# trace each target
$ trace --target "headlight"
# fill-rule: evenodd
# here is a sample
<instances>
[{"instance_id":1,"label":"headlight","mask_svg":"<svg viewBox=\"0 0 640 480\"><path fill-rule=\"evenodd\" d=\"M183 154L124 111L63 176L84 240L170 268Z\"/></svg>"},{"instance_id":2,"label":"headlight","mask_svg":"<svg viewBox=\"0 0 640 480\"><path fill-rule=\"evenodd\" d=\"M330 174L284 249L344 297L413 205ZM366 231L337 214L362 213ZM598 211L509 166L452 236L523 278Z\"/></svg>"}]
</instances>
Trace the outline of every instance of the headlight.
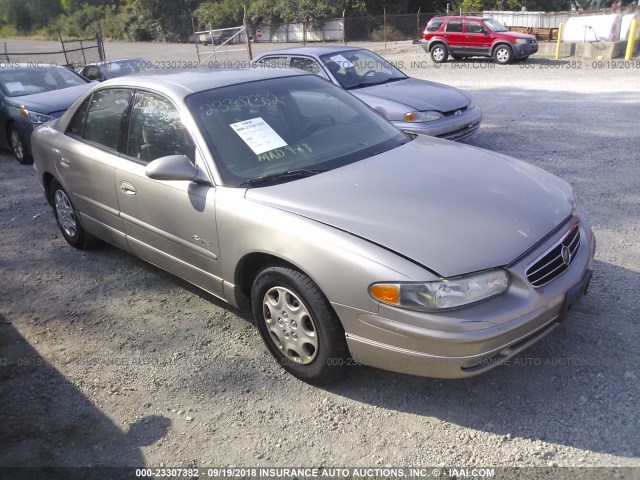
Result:
<instances>
[{"instance_id":1,"label":"headlight","mask_svg":"<svg viewBox=\"0 0 640 480\"><path fill-rule=\"evenodd\" d=\"M55 117L48 115L28 110L23 108L24 109L20 109L20 114L31 122L35 124L40 124L45 123L52 120L55 120Z\"/></svg>"},{"instance_id":2,"label":"headlight","mask_svg":"<svg viewBox=\"0 0 640 480\"><path fill-rule=\"evenodd\" d=\"M404 114L404 119L405 121L414 123L419 122L425 122L437 120L443 118L442 113L435 111L417 111L413 112L409 112Z\"/></svg>"},{"instance_id":3,"label":"headlight","mask_svg":"<svg viewBox=\"0 0 640 480\"><path fill-rule=\"evenodd\" d=\"M475 108L476 106L475 102L472 100L471 100L467 107L467 110L470 110Z\"/></svg>"},{"instance_id":4,"label":"headlight","mask_svg":"<svg viewBox=\"0 0 640 480\"><path fill-rule=\"evenodd\" d=\"M503 293L508 288L509 278L507 271L500 269L495 269L474 274L422 283L379 283L371 285L369 289L370 295L375 299L383 303L411 310L431 312L459 307L478 302Z\"/></svg>"},{"instance_id":5,"label":"headlight","mask_svg":"<svg viewBox=\"0 0 640 480\"><path fill-rule=\"evenodd\" d=\"M516 39L516 44L525 44L529 43L529 40L525 39Z\"/></svg>"}]
</instances>

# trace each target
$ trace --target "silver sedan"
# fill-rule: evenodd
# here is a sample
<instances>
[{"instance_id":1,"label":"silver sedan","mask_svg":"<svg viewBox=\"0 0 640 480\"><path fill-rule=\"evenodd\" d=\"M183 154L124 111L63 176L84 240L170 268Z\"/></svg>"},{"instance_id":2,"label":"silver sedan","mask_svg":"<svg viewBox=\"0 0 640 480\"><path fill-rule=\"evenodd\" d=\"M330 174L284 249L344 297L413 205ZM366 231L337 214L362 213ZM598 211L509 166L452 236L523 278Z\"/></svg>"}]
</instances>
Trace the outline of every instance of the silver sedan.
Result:
<instances>
[{"instance_id":1,"label":"silver sedan","mask_svg":"<svg viewBox=\"0 0 640 480\"><path fill-rule=\"evenodd\" d=\"M349 91L369 105L399 128L407 132L435 136L452 140L461 140L473 134L479 129L483 114L467 93L453 87L429 81L408 77L390 62L366 49L342 46L311 46L276 50L258 56L253 63L254 68L272 68L285 67L298 68L315 74Z\"/></svg>"},{"instance_id":2,"label":"silver sedan","mask_svg":"<svg viewBox=\"0 0 640 480\"><path fill-rule=\"evenodd\" d=\"M237 307L249 301L258 328L270 352L287 371L306 382L327 382L351 364L361 363L409 374L453 378L476 375L504 362L554 330L584 294L590 281L595 242L591 229L576 205L572 188L561 179L521 161L437 138L403 133L350 94L312 74L280 69L209 73L203 72L121 77L96 86L59 119L37 129L32 139L36 173L64 237L72 246L84 250L99 238L176 275Z\"/></svg>"}]
</instances>

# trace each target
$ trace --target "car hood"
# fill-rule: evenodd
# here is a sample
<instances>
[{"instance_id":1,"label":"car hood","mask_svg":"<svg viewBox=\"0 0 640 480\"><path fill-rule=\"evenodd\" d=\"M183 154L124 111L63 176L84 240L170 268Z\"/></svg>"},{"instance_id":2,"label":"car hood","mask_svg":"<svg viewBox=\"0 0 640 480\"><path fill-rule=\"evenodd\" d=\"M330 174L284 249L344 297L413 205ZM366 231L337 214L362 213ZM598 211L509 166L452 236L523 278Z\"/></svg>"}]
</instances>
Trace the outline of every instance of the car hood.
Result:
<instances>
[{"instance_id":1,"label":"car hood","mask_svg":"<svg viewBox=\"0 0 640 480\"><path fill-rule=\"evenodd\" d=\"M402 103L416 110L436 110L442 112L446 112L466 107L470 101L470 97L463 92L453 87L423 80L410 78L403 80L350 90L354 94L367 103L373 103L366 97L376 97Z\"/></svg>"},{"instance_id":2,"label":"car hood","mask_svg":"<svg viewBox=\"0 0 640 480\"><path fill-rule=\"evenodd\" d=\"M570 216L574 207L573 192L568 184L555 176L521 161L483 150L434 138L418 136L415 140L390 151L328 172L278 185L246 190L247 199L303 216L363 238L410 259L446 277L507 265L532 247Z\"/></svg>"},{"instance_id":3,"label":"car hood","mask_svg":"<svg viewBox=\"0 0 640 480\"><path fill-rule=\"evenodd\" d=\"M15 97L7 97L6 101L20 108L26 108L41 113L55 116L59 116L65 111L85 92L96 85L93 82L82 85L40 93Z\"/></svg>"},{"instance_id":4,"label":"car hood","mask_svg":"<svg viewBox=\"0 0 640 480\"><path fill-rule=\"evenodd\" d=\"M500 32L500 35L505 37L509 37L513 39L520 39L535 40L536 38L535 36L523 33L517 32L513 32L509 31L511 32Z\"/></svg>"}]
</instances>

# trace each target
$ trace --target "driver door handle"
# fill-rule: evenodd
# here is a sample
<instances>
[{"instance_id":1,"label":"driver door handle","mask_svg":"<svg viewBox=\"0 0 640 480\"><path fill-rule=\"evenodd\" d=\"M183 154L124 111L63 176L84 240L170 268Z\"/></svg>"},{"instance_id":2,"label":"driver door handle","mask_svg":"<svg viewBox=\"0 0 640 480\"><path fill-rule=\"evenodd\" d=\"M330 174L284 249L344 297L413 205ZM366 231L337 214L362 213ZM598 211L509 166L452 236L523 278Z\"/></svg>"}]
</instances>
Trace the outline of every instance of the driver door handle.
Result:
<instances>
[{"instance_id":1,"label":"driver door handle","mask_svg":"<svg viewBox=\"0 0 640 480\"><path fill-rule=\"evenodd\" d=\"M137 192L136 188L131 184L130 183L125 181L121 181L120 186L121 191L125 194L128 195L135 195Z\"/></svg>"}]
</instances>

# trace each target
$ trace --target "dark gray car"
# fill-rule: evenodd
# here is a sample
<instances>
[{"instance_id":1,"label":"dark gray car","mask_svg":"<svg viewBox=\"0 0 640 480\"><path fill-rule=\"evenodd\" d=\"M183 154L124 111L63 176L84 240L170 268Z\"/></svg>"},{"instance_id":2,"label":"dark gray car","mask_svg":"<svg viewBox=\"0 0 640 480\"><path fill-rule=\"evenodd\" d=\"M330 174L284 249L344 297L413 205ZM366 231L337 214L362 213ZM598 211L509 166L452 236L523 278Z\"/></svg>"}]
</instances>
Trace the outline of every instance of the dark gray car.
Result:
<instances>
[{"instance_id":1,"label":"dark gray car","mask_svg":"<svg viewBox=\"0 0 640 480\"><path fill-rule=\"evenodd\" d=\"M577 206L572 188L564 181L524 162L450 141L402 132L347 92L317 77L297 70L257 69L249 71L191 72L161 76L129 76L105 82L86 95L59 120L38 128L33 138L36 173L65 239L76 248L87 248L98 237L175 274L235 306L249 302L262 337L279 364L295 376L311 382L326 382L347 366L357 362L410 374L455 378L479 374L502 363L553 331L587 290L596 243L588 223Z\"/></svg>"},{"instance_id":2,"label":"dark gray car","mask_svg":"<svg viewBox=\"0 0 640 480\"><path fill-rule=\"evenodd\" d=\"M102 82L106 80L136 73L145 73L155 70L153 63L143 58L129 58L95 63L86 65L80 70L80 74L91 80Z\"/></svg>"},{"instance_id":3,"label":"dark gray car","mask_svg":"<svg viewBox=\"0 0 640 480\"><path fill-rule=\"evenodd\" d=\"M0 67L0 148L10 148L18 162L25 164L31 163L30 136L35 127L60 116L84 93L92 86L87 79L64 67L31 65L20 63L3 62Z\"/></svg>"},{"instance_id":4,"label":"dark gray car","mask_svg":"<svg viewBox=\"0 0 640 480\"><path fill-rule=\"evenodd\" d=\"M270 68L287 67L298 68L320 76L349 91L369 105L403 131L440 137L452 140L460 140L474 134L480 126L482 114L469 95L459 89L438 83L408 77L390 62L368 50L355 47L325 46L310 46L276 50L257 56L253 63L254 67Z\"/></svg>"}]
</instances>

